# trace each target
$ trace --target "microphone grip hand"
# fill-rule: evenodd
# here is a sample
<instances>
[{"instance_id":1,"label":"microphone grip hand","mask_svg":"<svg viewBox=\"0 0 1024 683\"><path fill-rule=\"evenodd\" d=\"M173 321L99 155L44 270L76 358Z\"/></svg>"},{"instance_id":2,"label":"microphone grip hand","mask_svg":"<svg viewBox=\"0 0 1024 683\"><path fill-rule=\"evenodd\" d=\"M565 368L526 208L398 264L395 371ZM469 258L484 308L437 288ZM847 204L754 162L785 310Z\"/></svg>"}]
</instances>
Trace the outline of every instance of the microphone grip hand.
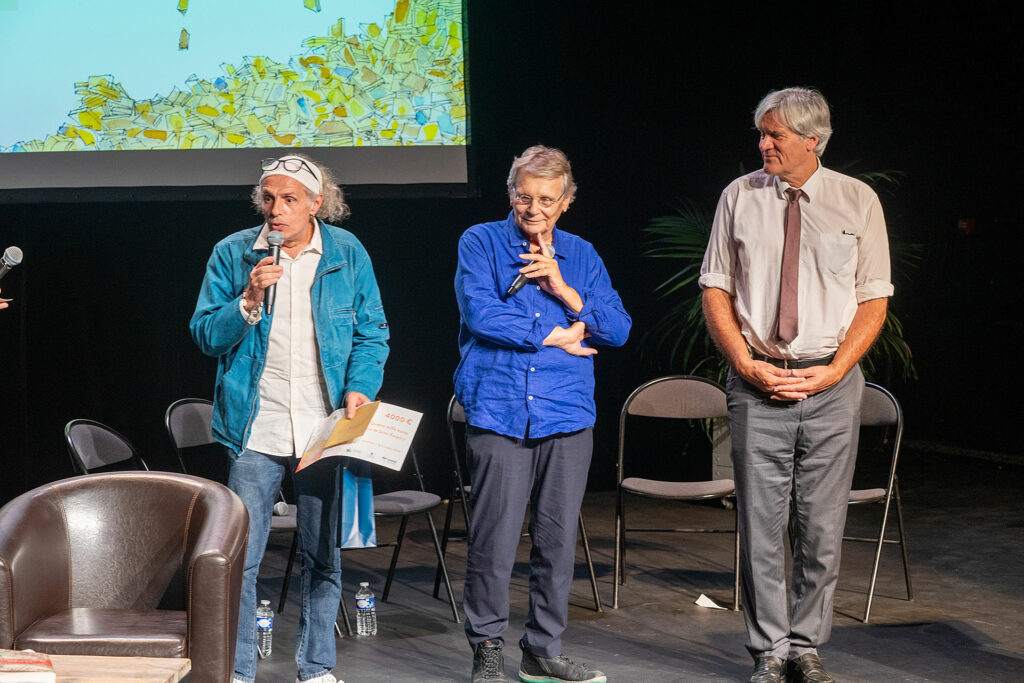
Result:
<instances>
[{"instance_id":1,"label":"microphone grip hand","mask_svg":"<svg viewBox=\"0 0 1024 683\"><path fill-rule=\"evenodd\" d=\"M281 248L284 242L284 237L281 231L275 230L270 232L267 238L269 249L269 257L273 259L273 266L278 267L280 260ZM265 296L265 303L264 307L267 314L272 315L273 310L276 299L276 279L267 286Z\"/></svg>"},{"instance_id":2,"label":"microphone grip hand","mask_svg":"<svg viewBox=\"0 0 1024 683\"><path fill-rule=\"evenodd\" d=\"M513 280L513 282L506 291L505 298L513 296L521 290L526 284L531 277L521 273ZM546 243L542 245L544 253L548 258L554 258L555 252L553 244L549 243Z\"/></svg>"},{"instance_id":3,"label":"microphone grip hand","mask_svg":"<svg viewBox=\"0 0 1024 683\"><path fill-rule=\"evenodd\" d=\"M282 267L274 264L273 259L268 256L263 259L254 267L249 276L249 281L242 295L246 310L254 314L262 302L266 306L266 295L270 287L279 280L283 271Z\"/></svg>"}]
</instances>

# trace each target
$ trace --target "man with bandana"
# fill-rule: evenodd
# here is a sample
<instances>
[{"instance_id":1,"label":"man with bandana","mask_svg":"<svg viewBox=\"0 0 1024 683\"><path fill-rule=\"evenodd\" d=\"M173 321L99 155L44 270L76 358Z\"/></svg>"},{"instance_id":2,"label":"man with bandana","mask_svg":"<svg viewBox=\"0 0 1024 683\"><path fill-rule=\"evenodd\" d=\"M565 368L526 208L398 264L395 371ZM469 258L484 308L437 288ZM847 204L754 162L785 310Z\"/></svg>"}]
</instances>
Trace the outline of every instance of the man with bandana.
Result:
<instances>
[{"instance_id":1,"label":"man with bandana","mask_svg":"<svg viewBox=\"0 0 1024 683\"><path fill-rule=\"evenodd\" d=\"M388 352L388 328L370 259L355 235L323 221L343 219L348 213L340 188L333 182L329 170L298 154L263 161L262 175L251 196L265 223L227 236L214 247L190 327L195 342L204 353L219 359L212 420L213 436L227 447L230 458L229 487L243 499L251 518L243 579L234 678L235 682L254 683L257 658L255 617L257 574L267 541L274 502L284 477L291 475L297 499L299 551L302 559L300 611L296 643L297 681L335 683L336 650L333 629L341 593L338 533L341 471L338 462L323 463L295 474L295 466L317 421L344 405L349 416L378 393ZM278 266L268 252L268 234L278 230L283 238ZM276 284L276 301L268 307L267 290Z\"/></svg>"}]
</instances>

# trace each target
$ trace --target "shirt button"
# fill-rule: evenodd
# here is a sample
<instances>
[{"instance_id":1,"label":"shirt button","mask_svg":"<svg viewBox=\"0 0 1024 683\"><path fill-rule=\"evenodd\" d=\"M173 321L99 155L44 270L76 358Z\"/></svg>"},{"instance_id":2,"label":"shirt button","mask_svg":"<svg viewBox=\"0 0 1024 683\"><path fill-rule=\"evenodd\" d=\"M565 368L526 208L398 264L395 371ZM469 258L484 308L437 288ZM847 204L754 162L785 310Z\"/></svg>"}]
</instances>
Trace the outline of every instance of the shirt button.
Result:
<instances>
[{"instance_id":1,"label":"shirt button","mask_svg":"<svg viewBox=\"0 0 1024 683\"><path fill-rule=\"evenodd\" d=\"M529 397L528 395L528 400L531 400L532 401L534 397L531 394Z\"/></svg>"},{"instance_id":2,"label":"shirt button","mask_svg":"<svg viewBox=\"0 0 1024 683\"><path fill-rule=\"evenodd\" d=\"M538 290L541 290L541 286L537 285L539 286L536 286L537 291Z\"/></svg>"},{"instance_id":3,"label":"shirt button","mask_svg":"<svg viewBox=\"0 0 1024 683\"><path fill-rule=\"evenodd\" d=\"M527 245L527 241L526 243L525 241L521 243L521 246L526 247Z\"/></svg>"},{"instance_id":4,"label":"shirt button","mask_svg":"<svg viewBox=\"0 0 1024 683\"><path fill-rule=\"evenodd\" d=\"M534 372L536 368L532 367L530 368L530 372Z\"/></svg>"},{"instance_id":5,"label":"shirt button","mask_svg":"<svg viewBox=\"0 0 1024 683\"><path fill-rule=\"evenodd\" d=\"M541 313L540 312L536 312L535 315L536 317L540 317L541 315Z\"/></svg>"}]
</instances>

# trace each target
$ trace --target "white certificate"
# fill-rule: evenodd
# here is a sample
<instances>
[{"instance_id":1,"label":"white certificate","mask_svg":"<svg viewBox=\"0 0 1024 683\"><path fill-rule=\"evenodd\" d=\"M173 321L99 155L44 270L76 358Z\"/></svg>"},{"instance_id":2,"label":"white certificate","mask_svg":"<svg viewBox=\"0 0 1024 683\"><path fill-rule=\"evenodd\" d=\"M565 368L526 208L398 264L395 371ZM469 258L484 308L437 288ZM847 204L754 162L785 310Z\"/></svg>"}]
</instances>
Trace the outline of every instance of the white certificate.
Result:
<instances>
[{"instance_id":1,"label":"white certificate","mask_svg":"<svg viewBox=\"0 0 1024 683\"><path fill-rule=\"evenodd\" d=\"M355 458L395 470L401 470L422 416L419 412L378 401L358 407L354 418L349 421L344 408L338 409L322 420L312 434L295 471L301 470L326 457L346 456Z\"/></svg>"}]
</instances>

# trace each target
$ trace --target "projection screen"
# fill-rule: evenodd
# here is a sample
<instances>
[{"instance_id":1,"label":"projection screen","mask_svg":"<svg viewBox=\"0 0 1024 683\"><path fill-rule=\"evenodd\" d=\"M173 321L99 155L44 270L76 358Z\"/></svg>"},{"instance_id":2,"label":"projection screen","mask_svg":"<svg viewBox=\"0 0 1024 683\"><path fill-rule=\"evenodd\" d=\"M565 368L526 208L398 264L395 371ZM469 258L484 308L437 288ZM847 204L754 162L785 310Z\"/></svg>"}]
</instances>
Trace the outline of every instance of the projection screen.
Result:
<instances>
[{"instance_id":1,"label":"projection screen","mask_svg":"<svg viewBox=\"0 0 1024 683\"><path fill-rule=\"evenodd\" d=\"M27 0L0 0L0 93L0 189L237 186L251 183L261 159L300 150L330 165L343 185L466 184L469 126L466 89L464 6L462 0Z\"/></svg>"}]
</instances>

